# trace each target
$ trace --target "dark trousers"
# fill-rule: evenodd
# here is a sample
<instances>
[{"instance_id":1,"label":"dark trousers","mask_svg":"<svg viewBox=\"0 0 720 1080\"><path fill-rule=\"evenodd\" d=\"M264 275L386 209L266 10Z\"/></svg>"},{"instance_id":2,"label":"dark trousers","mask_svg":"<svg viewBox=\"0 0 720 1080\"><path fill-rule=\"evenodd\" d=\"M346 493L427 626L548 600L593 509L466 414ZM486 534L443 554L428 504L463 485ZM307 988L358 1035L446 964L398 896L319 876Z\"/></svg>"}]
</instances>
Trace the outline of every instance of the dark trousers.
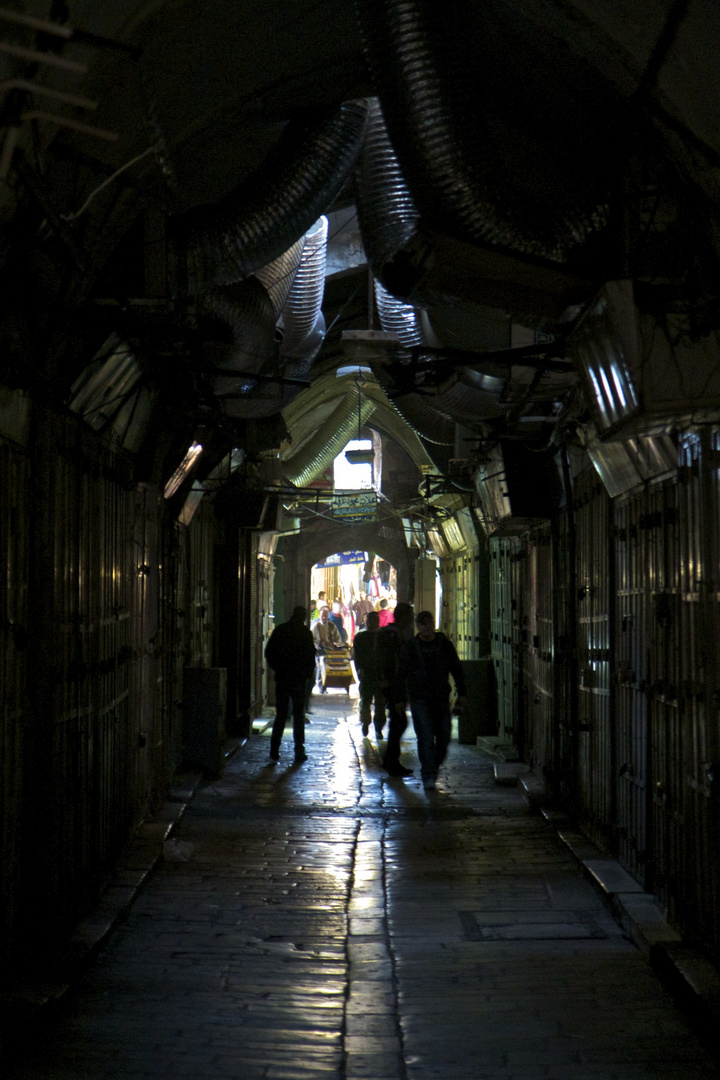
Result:
<instances>
[{"instance_id":1,"label":"dark trousers","mask_svg":"<svg viewBox=\"0 0 720 1080\"><path fill-rule=\"evenodd\" d=\"M292 704L294 749L296 755L304 753L305 727L305 703L306 681L288 681L276 678L276 712L271 735L271 754L278 755L289 712Z\"/></svg>"},{"instance_id":2,"label":"dark trousers","mask_svg":"<svg viewBox=\"0 0 720 1080\"><path fill-rule=\"evenodd\" d=\"M391 767L399 764L401 739L408 725L407 715L405 709L398 709L395 703L388 701L389 727L386 750L383 762L386 767Z\"/></svg>"},{"instance_id":3,"label":"dark trousers","mask_svg":"<svg viewBox=\"0 0 720 1080\"><path fill-rule=\"evenodd\" d=\"M417 739L417 747L421 765L422 781L434 781L437 777L438 769L445 760L451 739L451 713L449 700L435 700L417 699L411 701L413 723Z\"/></svg>"},{"instance_id":4,"label":"dark trousers","mask_svg":"<svg viewBox=\"0 0 720 1080\"><path fill-rule=\"evenodd\" d=\"M363 727L369 727L371 720L371 714L372 704L374 699L374 726L379 737L382 733L385 722L385 696L380 688L376 677L365 677L360 680L360 716Z\"/></svg>"}]
</instances>

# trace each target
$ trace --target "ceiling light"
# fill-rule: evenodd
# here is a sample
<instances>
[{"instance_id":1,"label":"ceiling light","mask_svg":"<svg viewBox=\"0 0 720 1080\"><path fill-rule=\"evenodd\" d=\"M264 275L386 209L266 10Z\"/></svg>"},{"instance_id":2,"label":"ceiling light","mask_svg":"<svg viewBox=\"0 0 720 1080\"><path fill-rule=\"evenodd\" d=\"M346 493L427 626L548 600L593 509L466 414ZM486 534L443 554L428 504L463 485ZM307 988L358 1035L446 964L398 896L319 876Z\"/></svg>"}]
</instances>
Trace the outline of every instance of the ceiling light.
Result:
<instances>
[{"instance_id":1,"label":"ceiling light","mask_svg":"<svg viewBox=\"0 0 720 1080\"><path fill-rule=\"evenodd\" d=\"M345 457L348 462L353 465L372 465L374 461L374 452L372 448L370 449L357 449L345 451Z\"/></svg>"}]
</instances>

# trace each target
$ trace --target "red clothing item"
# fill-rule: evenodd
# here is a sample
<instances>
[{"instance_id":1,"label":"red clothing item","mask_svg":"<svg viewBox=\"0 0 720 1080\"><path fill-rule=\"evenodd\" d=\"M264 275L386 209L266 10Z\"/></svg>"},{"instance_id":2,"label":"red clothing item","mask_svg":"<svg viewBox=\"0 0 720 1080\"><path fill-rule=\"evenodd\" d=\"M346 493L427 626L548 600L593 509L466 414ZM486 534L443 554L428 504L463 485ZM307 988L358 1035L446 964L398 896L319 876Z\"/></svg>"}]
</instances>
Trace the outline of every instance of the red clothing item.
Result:
<instances>
[{"instance_id":1,"label":"red clothing item","mask_svg":"<svg viewBox=\"0 0 720 1080\"><path fill-rule=\"evenodd\" d=\"M393 622L394 614L390 607L378 610L379 620L379 626L383 627Z\"/></svg>"}]
</instances>

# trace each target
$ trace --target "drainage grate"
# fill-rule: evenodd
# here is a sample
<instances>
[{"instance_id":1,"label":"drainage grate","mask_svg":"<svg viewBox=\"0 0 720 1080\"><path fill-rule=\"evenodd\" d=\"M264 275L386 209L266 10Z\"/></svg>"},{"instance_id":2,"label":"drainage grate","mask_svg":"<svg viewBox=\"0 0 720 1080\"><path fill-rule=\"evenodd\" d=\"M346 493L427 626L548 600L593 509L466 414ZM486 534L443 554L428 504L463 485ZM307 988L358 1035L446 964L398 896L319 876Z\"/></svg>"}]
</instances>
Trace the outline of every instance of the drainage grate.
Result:
<instances>
[{"instance_id":1,"label":"drainage grate","mask_svg":"<svg viewBox=\"0 0 720 1080\"><path fill-rule=\"evenodd\" d=\"M467 941L491 942L496 941L522 941L583 940L604 939L608 936L598 925L590 914L584 911L567 911L557 912L530 910L516 910L512 912L484 912L459 911L458 915Z\"/></svg>"}]
</instances>

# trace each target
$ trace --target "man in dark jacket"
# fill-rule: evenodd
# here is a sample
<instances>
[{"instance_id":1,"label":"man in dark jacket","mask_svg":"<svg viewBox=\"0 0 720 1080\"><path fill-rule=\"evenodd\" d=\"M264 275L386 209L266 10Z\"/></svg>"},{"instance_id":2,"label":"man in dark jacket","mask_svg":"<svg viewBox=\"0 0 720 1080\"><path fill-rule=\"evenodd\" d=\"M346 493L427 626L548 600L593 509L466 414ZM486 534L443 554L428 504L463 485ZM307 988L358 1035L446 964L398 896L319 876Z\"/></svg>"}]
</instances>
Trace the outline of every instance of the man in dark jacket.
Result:
<instances>
[{"instance_id":1,"label":"man in dark jacket","mask_svg":"<svg viewBox=\"0 0 720 1080\"><path fill-rule=\"evenodd\" d=\"M287 719L290 704L292 701L295 763L307 760L304 746L305 730L305 701L307 680L313 677L315 669L315 648L313 636L307 625L307 609L302 606L296 606L289 621L281 624L273 630L265 650L265 659L274 672L276 687L276 713L271 735L270 757L273 762L278 762L281 742Z\"/></svg>"},{"instance_id":2,"label":"man in dark jacket","mask_svg":"<svg viewBox=\"0 0 720 1080\"><path fill-rule=\"evenodd\" d=\"M378 638L379 618L377 612L371 610L366 617L366 629L357 633L354 639L354 660L360 683L360 712L363 736L368 736L371 719L371 707L374 698L374 723L378 739L382 738L385 719L385 697L378 683L379 663L376 648Z\"/></svg>"},{"instance_id":3,"label":"man in dark jacket","mask_svg":"<svg viewBox=\"0 0 720 1080\"><path fill-rule=\"evenodd\" d=\"M382 764L385 769L391 776L404 778L412 775L413 770L404 766L400 761L401 740L407 726L405 687L400 677L399 661L403 643L412 640L413 610L409 603L401 602L396 605L393 615L393 621L378 631L377 649L379 657L379 685L386 698L389 716L389 727L387 744Z\"/></svg>"},{"instance_id":4,"label":"man in dark jacket","mask_svg":"<svg viewBox=\"0 0 720 1080\"><path fill-rule=\"evenodd\" d=\"M436 631L434 616L430 611L422 611L416 617L417 635L402 647L400 659L400 684L407 691L400 697L409 699L415 729L423 785L426 790L435 790L438 771L445 759L451 738L450 681L451 674L458 693L457 704L462 709L466 700L466 686L462 666L452 643L442 632Z\"/></svg>"}]
</instances>

